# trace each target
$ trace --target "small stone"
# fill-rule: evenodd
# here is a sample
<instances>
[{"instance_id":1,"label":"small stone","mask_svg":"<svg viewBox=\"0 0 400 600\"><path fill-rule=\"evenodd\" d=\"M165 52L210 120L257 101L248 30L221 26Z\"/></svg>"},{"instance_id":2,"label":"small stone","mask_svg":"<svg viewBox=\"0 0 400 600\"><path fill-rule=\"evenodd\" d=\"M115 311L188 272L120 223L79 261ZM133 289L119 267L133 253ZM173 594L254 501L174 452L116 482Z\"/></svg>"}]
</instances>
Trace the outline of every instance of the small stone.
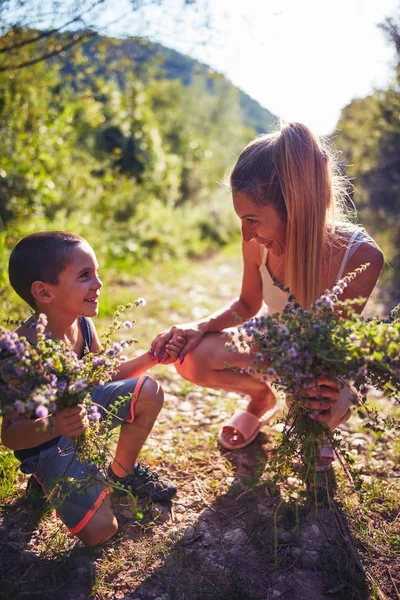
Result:
<instances>
[{"instance_id":1,"label":"small stone","mask_svg":"<svg viewBox=\"0 0 400 600\"><path fill-rule=\"evenodd\" d=\"M223 537L224 542L237 545L241 545L246 543L247 541L247 537L245 533L242 529L238 528L233 530L232 530L225 533Z\"/></svg>"},{"instance_id":2,"label":"small stone","mask_svg":"<svg viewBox=\"0 0 400 600\"><path fill-rule=\"evenodd\" d=\"M361 447L361 448L365 447L369 445L369 442L362 438L361 438L358 437L351 440L351 447L353 448L357 448Z\"/></svg>"},{"instance_id":3,"label":"small stone","mask_svg":"<svg viewBox=\"0 0 400 600\"><path fill-rule=\"evenodd\" d=\"M175 513L184 513L186 512L186 508L183 505L179 504L174 504L174 509Z\"/></svg>"},{"instance_id":4,"label":"small stone","mask_svg":"<svg viewBox=\"0 0 400 600\"><path fill-rule=\"evenodd\" d=\"M193 407L193 405L191 402L185 401L179 404L179 410L184 412L188 412L192 411Z\"/></svg>"},{"instance_id":5,"label":"small stone","mask_svg":"<svg viewBox=\"0 0 400 600\"><path fill-rule=\"evenodd\" d=\"M215 540L215 538L209 533L205 533L203 536L202 542L202 546L207 547L208 547L214 544Z\"/></svg>"},{"instance_id":6,"label":"small stone","mask_svg":"<svg viewBox=\"0 0 400 600\"><path fill-rule=\"evenodd\" d=\"M273 590L272 595L274 596L272 597L277 597L277 598L281 596L283 594L278 590Z\"/></svg>"},{"instance_id":7,"label":"small stone","mask_svg":"<svg viewBox=\"0 0 400 600\"><path fill-rule=\"evenodd\" d=\"M309 550L307 551L303 551L301 558L301 561L304 566L311 565L315 565L319 560L319 553L316 551Z\"/></svg>"},{"instance_id":8,"label":"small stone","mask_svg":"<svg viewBox=\"0 0 400 600\"><path fill-rule=\"evenodd\" d=\"M295 547L291 549L290 550L289 552L291 556L296 557L300 556L302 553L303 552L301 548Z\"/></svg>"},{"instance_id":9,"label":"small stone","mask_svg":"<svg viewBox=\"0 0 400 600\"><path fill-rule=\"evenodd\" d=\"M320 529L317 524L312 524L310 528L310 533L312 537L320 537L321 533Z\"/></svg>"},{"instance_id":10,"label":"small stone","mask_svg":"<svg viewBox=\"0 0 400 600\"><path fill-rule=\"evenodd\" d=\"M20 556L23 561L28 562L29 562L37 558L37 555L32 551L26 550L26 549L22 551Z\"/></svg>"},{"instance_id":11,"label":"small stone","mask_svg":"<svg viewBox=\"0 0 400 600\"><path fill-rule=\"evenodd\" d=\"M262 516L268 517L271 516L271 510L267 507L263 505L259 504L257 506L257 512Z\"/></svg>"},{"instance_id":12,"label":"small stone","mask_svg":"<svg viewBox=\"0 0 400 600\"><path fill-rule=\"evenodd\" d=\"M189 525L185 530L184 532L183 539L186 541L190 540L194 537L195 531L194 527L193 527Z\"/></svg>"},{"instance_id":13,"label":"small stone","mask_svg":"<svg viewBox=\"0 0 400 600\"><path fill-rule=\"evenodd\" d=\"M279 533L278 537L279 541L284 542L290 542L293 538L292 534L290 532L286 531L283 531Z\"/></svg>"}]
</instances>

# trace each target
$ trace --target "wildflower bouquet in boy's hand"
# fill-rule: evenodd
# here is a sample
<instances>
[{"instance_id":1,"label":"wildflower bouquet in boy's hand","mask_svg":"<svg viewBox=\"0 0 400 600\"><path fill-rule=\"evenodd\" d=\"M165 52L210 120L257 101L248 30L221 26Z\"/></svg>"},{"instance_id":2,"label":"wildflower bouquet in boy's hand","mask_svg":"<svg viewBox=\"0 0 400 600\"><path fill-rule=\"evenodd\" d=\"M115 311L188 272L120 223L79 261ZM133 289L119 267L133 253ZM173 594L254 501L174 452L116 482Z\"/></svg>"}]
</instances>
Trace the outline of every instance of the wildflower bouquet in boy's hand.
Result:
<instances>
[{"instance_id":1,"label":"wildflower bouquet in boy's hand","mask_svg":"<svg viewBox=\"0 0 400 600\"><path fill-rule=\"evenodd\" d=\"M114 317L113 325L105 334L105 343L97 354L87 352L80 360L68 344L61 340L53 339L44 331L48 320L42 313L32 325L36 330L37 343L34 347L27 339L5 328L0 328L0 411L2 415L15 411L29 418L41 419L41 426L45 429L53 426L51 416L58 410L84 403L90 421L95 425L100 419L98 408L91 400L90 394L96 386L103 385L110 380L115 370L121 362L121 352L135 340L131 339L119 342L112 342L111 335L115 330L123 328L132 329L132 321L119 322L119 314L129 307L120 307ZM89 441L91 432L90 427L82 438L78 440L78 448L87 459L92 455Z\"/></svg>"},{"instance_id":2,"label":"wildflower bouquet in boy's hand","mask_svg":"<svg viewBox=\"0 0 400 600\"><path fill-rule=\"evenodd\" d=\"M350 302L339 302L339 298L350 281L369 266L364 265L338 282L334 287L319 298L308 310L304 310L295 300L294 296L290 295L282 313L253 318L242 327L239 342L243 348L250 348L255 357L253 366L248 373L258 374L266 381L270 381L288 395L290 407L285 420L281 442L276 452L273 466L287 475L293 471L292 462L300 458L300 465L296 470L306 482L314 471L320 459L320 449L330 443L337 449L338 443L328 426L312 418L316 415L310 411L310 399L306 392L322 378L339 381L339 388L347 387L355 405L364 402L368 384L374 386L388 395L399 394L400 378L400 321L396 318L384 321L375 318L366 320L356 314ZM321 411L326 408L324 399L317 396L311 400L320 401ZM346 319L340 316L346 310Z\"/></svg>"}]
</instances>

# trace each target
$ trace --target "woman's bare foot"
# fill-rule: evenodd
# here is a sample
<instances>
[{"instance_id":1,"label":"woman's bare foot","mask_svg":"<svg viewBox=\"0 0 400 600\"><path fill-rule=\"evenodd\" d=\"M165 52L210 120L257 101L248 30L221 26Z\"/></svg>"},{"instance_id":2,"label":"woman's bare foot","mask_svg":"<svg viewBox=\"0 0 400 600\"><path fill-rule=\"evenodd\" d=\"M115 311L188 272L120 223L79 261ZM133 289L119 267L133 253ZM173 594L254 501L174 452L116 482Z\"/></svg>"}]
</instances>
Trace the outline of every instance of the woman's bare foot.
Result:
<instances>
[{"instance_id":1,"label":"woman's bare foot","mask_svg":"<svg viewBox=\"0 0 400 600\"><path fill-rule=\"evenodd\" d=\"M266 415L266 420L275 414L277 406L276 396L270 387L266 384L266 391L263 395L252 397L247 407L247 411L260 419L262 416ZM242 446L246 441L242 434L236 429L230 426L224 426L223 424L220 437L223 442L232 445Z\"/></svg>"}]
</instances>

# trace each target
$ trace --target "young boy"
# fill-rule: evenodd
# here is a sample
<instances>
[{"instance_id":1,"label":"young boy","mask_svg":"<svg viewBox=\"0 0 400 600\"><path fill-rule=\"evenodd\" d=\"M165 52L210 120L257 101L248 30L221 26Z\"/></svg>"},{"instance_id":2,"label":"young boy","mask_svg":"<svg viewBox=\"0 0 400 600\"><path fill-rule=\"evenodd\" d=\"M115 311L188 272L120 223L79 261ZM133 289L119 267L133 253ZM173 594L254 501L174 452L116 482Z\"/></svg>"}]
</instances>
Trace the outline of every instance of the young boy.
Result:
<instances>
[{"instance_id":1,"label":"young boy","mask_svg":"<svg viewBox=\"0 0 400 600\"><path fill-rule=\"evenodd\" d=\"M35 328L31 327L39 313L45 313L48 321L46 328L53 338L61 339L70 344L78 356L82 357L85 350L98 351L100 342L91 318L98 314L98 303L101 286L95 253L86 240L75 234L59 231L33 233L20 240L11 253L9 264L9 276L12 287L34 310L35 314L17 329L18 334L26 337L34 346L37 341ZM29 418L14 412L3 419L1 434L2 443L14 451L24 473L33 474L51 503L55 504L50 492L61 479L72 478L75 485L62 489L61 501L56 504L58 514L72 533L89 546L95 546L105 541L115 534L118 527L108 496L112 490L99 475L96 469L89 469L79 461L72 447L71 439L83 434L88 426L88 415L83 405L58 410L51 416L52 426L43 431L41 427L41 418ZM172 483L137 463L137 457L153 426L163 404L163 391L156 381L141 374L155 364L153 358L147 353L121 363L111 383L95 388L92 394L93 401L109 409L118 398L133 394L131 401L123 404L116 414L123 420L115 457L108 469L108 479L113 480L136 495L160 501L169 501L177 491ZM168 347L163 364L174 362L183 346L183 338Z\"/></svg>"}]
</instances>

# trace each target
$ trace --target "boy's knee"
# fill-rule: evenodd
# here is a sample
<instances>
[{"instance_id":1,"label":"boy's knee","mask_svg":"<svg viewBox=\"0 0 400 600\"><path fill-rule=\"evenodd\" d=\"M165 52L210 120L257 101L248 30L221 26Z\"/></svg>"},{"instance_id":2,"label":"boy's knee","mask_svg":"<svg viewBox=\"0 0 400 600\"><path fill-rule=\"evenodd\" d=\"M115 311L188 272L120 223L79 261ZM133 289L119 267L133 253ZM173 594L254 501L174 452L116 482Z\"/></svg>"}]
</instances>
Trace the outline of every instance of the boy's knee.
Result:
<instances>
[{"instance_id":1,"label":"boy's knee","mask_svg":"<svg viewBox=\"0 0 400 600\"><path fill-rule=\"evenodd\" d=\"M112 518L104 519L106 518L90 520L88 525L81 530L76 536L88 547L95 547L107 541L117 533L118 529L118 522L113 514Z\"/></svg>"},{"instance_id":2,"label":"boy's knee","mask_svg":"<svg viewBox=\"0 0 400 600\"><path fill-rule=\"evenodd\" d=\"M164 394L163 390L158 382L153 379L149 377L145 382L142 387L138 396L137 401L141 404L147 403L145 404L151 403L157 406L160 412L164 402Z\"/></svg>"}]
</instances>

